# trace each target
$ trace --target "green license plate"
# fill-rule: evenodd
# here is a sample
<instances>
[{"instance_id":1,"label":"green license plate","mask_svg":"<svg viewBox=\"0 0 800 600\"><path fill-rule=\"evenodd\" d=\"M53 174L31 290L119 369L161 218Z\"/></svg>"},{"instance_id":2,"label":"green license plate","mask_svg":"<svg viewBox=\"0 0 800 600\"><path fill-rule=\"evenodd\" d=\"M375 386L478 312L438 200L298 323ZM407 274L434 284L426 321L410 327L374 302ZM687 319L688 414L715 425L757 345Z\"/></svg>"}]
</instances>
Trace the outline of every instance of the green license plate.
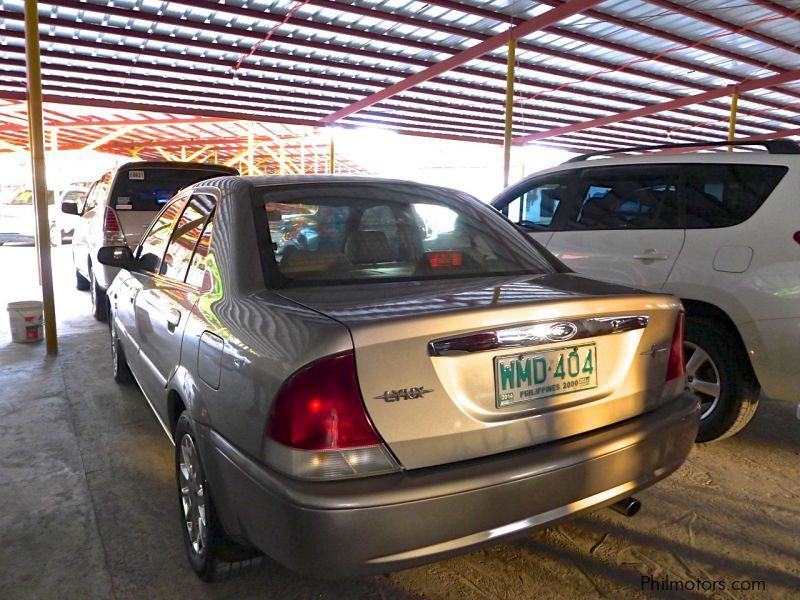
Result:
<instances>
[{"instance_id":1,"label":"green license plate","mask_svg":"<svg viewBox=\"0 0 800 600\"><path fill-rule=\"evenodd\" d=\"M544 398L577 392L597 387L597 357L596 344L590 344L498 357L494 359L496 402L498 408L522 402L528 402Z\"/></svg>"}]
</instances>

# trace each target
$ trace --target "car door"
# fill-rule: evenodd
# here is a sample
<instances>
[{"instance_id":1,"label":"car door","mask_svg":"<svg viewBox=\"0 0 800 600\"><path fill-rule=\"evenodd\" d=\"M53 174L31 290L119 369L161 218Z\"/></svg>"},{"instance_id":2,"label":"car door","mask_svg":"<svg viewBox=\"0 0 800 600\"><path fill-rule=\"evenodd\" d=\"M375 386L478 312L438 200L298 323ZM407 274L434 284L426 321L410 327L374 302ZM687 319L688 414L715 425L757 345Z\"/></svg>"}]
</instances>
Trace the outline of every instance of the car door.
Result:
<instances>
[{"instance_id":1,"label":"car door","mask_svg":"<svg viewBox=\"0 0 800 600\"><path fill-rule=\"evenodd\" d=\"M507 189L492 201L492 205L499 210L509 219L527 231L529 235L546 248L562 219L563 207L570 193L570 186L576 185L568 173L550 173L542 176L524 180Z\"/></svg>"},{"instance_id":2,"label":"car door","mask_svg":"<svg viewBox=\"0 0 800 600\"><path fill-rule=\"evenodd\" d=\"M645 289L657 290L663 287L683 246L685 238L679 191L681 169L676 165L647 164L630 166L592 167L569 172L576 184L572 191L569 204L561 207L564 213L547 245L548 249L575 271L597 279Z\"/></svg>"},{"instance_id":3,"label":"car door","mask_svg":"<svg viewBox=\"0 0 800 600\"><path fill-rule=\"evenodd\" d=\"M138 264L137 269L120 272L114 284L117 289L114 295L110 296L114 318L129 366L137 378L141 376L139 351L140 346L135 307L137 296L144 287L143 282L158 268L154 264L163 256L170 233L183 209L187 200L185 196L176 199L166 205L154 220L139 246L135 249L134 254Z\"/></svg>"},{"instance_id":4,"label":"car door","mask_svg":"<svg viewBox=\"0 0 800 600\"><path fill-rule=\"evenodd\" d=\"M105 203L105 198L113 172L106 172L103 177L92 185L84 202L78 204L80 217L76 225L72 245L73 258L76 268L88 279L89 256L93 247L97 245L96 239L102 232L102 222L104 217Z\"/></svg>"},{"instance_id":5,"label":"car door","mask_svg":"<svg viewBox=\"0 0 800 600\"><path fill-rule=\"evenodd\" d=\"M213 197L206 195L195 195L188 199L179 199L164 210L141 245L138 260L141 267L134 275L138 289L133 305L137 340L139 347L139 383L156 411L165 423L168 419L164 392L167 384L179 366L183 331L198 294L197 288L185 281L196 246L215 204ZM173 216L179 212L180 216L175 220Z\"/></svg>"}]
</instances>

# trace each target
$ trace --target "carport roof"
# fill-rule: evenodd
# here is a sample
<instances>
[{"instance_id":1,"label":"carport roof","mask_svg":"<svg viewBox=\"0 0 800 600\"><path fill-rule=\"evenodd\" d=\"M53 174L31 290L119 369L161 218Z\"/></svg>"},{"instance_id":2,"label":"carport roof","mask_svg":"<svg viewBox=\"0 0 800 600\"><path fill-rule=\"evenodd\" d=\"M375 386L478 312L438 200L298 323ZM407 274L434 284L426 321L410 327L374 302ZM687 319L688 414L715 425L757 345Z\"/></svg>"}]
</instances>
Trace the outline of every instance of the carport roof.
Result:
<instances>
[{"instance_id":1,"label":"carport roof","mask_svg":"<svg viewBox=\"0 0 800 600\"><path fill-rule=\"evenodd\" d=\"M740 88L738 137L800 137L800 0L735 0L568 0L515 1L445 0L244 0L163 2L158 0L63 0L39 3L45 99L50 102L216 119L241 119L293 126L379 126L418 135L500 143L503 135L507 38L518 35L513 133L516 143L532 141L581 152L640 144L725 139L732 88ZM0 98L19 101L25 98L23 0L0 0Z\"/></svg>"}]
</instances>

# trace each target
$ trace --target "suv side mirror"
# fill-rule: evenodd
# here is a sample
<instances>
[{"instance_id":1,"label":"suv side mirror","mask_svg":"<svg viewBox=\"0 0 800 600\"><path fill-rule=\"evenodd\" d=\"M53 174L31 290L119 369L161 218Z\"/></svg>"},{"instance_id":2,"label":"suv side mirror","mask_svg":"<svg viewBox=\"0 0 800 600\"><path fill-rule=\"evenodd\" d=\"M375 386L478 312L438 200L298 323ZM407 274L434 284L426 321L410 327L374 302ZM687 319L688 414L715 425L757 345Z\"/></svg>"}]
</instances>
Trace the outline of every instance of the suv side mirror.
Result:
<instances>
[{"instance_id":1,"label":"suv side mirror","mask_svg":"<svg viewBox=\"0 0 800 600\"><path fill-rule=\"evenodd\" d=\"M81 215L77 203L72 201L63 201L61 204L61 211L66 214L69 214L79 216Z\"/></svg>"},{"instance_id":2,"label":"suv side mirror","mask_svg":"<svg viewBox=\"0 0 800 600\"><path fill-rule=\"evenodd\" d=\"M135 263L132 250L127 246L105 246L98 249L97 259L101 264L122 269L132 270Z\"/></svg>"}]
</instances>

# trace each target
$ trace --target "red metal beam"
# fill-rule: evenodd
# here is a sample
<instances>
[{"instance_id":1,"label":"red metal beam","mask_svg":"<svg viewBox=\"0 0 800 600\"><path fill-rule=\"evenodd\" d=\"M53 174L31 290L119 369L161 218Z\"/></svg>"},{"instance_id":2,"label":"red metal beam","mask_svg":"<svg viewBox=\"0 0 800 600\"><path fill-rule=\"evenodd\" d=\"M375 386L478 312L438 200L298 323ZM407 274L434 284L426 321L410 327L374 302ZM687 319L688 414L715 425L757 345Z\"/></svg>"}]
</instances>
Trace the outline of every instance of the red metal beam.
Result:
<instances>
[{"instance_id":1,"label":"red metal beam","mask_svg":"<svg viewBox=\"0 0 800 600\"><path fill-rule=\"evenodd\" d=\"M534 134L515 139L515 143L523 143L580 131L586 129L637 118L660 112L674 110L688 105L700 103L731 95L735 89L742 91L750 91L779 85L800 79L800 69L776 75L743 81L735 85L723 87L716 90L689 96L684 98L616 114Z\"/></svg>"},{"instance_id":2,"label":"red metal beam","mask_svg":"<svg viewBox=\"0 0 800 600\"><path fill-rule=\"evenodd\" d=\"M596 59L583 55L574 55L534 43L518 43L518 49L539 53L559 59L619 72L627 71L641 77L694 89L706 90L712 87L691 80L685 80L640 69L637 64L620 70L619 65ZM340 0L310 0L311 4L336 9L343 12L376 18L376 12L379 12L381 19L415 26L473 39L484 40L491 36L482 33L407 16L377 11L373 8L354 6ZM546 33L642 58L650 59L653 55L640 49L588 36L556 26L541 29ZM470 6L447 0L434 0L426 3L437 6L505 23L510 19L508 15L483 8ZM687 62L671 57L661 56L656 61L672 66L721 78L734 79L732 73L706 65ZM779 90L791 97L800 98L800 93L792 90ZM710 52L716 50L712 47L701 43L698 47ZM757 66L779 72L780 70L758 62ZM779 104L761 100L762 103L777 109ZM591 16L602 15L596 11L589 10L583 13ZM502 65L503 59L491 60L495 57L483 58ZM682 45L688 46L697 43L686 39ZM641 31L650 35L659 34L656 30ZM576 78L577 74L564 72L568 78ZM615 18L606 16L605 20L613 22ZM529 65L520 62L519 68L524 68ZM557 2L546 2L552 6L558 6ZM607 77L599 77L598 80L609 81ZM717 54L725 55L727 51L721 50ZM738 57L742 61L747 62L747 57ZM542 68L539 64L534 68Z\"/></svg>"},{"instance_id":3,"label":"red metal beam","mask_svg":"<svg viewBox=\"0 0 800 600\"><path fill-rule=\"evenodd\" d=\"M108 30L108 28L83 24L78 25L69 21L60 21L57 19L50 19L47 17L41 17L41 22L53 25L65 25L97 33L101 33ZM167 36L160 36L152 34L146 38L142 37L134 32L129 32L126 34L128 39L150 39L171 44L180 39ZM497 80L499 83L503 81L502 75L493 75L479 70L462 68L457 70L460 72L469 72L474 75L479 76L485 79ZM216 44L204 44L197 46L199 42L195 42L190 40L181 40L188 44L193 44L199 48L214 50L219 51L227 49L233 52L239 50L232 47L227 47ZM533 86L545 89L554 89L554 86L550 86L539 81L526 78L519 78L519 83ZM559 77L572 77L575 75L568 72L556 70L544 67L537 67L539 71ZM604 81L604 85L608 85L629 91L638 92L642 89L632 85L609 82ZM167 53L136 49L127 51L135 53L133 54L145 55L164 58ZM470 84L468 88L485 91L491 93L502 93L502 90L474 84ZM608 94L604 94L600 92L593 92L593 96L601 100L614 101L620 101L620 99ZM299 61L322 66L329 66L331 61L315 60L301 57ZM373 68L372 70L388 76L397 77L405 74L392 70L382 69L380 70ZM219 66L219 62L212 59L194 57L197 62ZM70 40L70 44L95 49L95 45L87 42ZM670 99L674 99L682 97L674 94L650 91L648 92ZM275 71L281 69L278 67L268 67L264 68L248 65L247 69L254 69L262 71ZM579 103L575 101L568 101L573 105L596 109L601 107L585 103ZM742 110L740 113L740 124L747 125L746 117L749 111ZM8 18L12 20L18 16L13 13L8 13L4 11L0 11L0 16ZM776 117L774 120L791 125L797 125L796 121L789 120ZM424 65L428 65L433 64L428 61L422 61L414 59L407 59L413 61L411 64ZM436 51L443 51L442 47L430 44L426 44L425 46ZM703 118L709 118L709 115L701 113L694 114L690 111L685 111L689 114ZM128 11L121 11L122 14L133 15L137 18L141 18L138 13L131 13ZM710 89L706 86L690 85L686 84L685 87L693 87L703 89ZM371 83L355 78L350 78L362 85ZM457 87L465 87L464 84L460 84L453 82L447 82L448 85L454 85ZM172 55L179 60L187 60L185 55ZM323 44L321 48L329 50L336 48L333 46ZM289 69L283 69L290 75L294 76L298 73ZM185 27L187 22L180 20L175 23ZM762 104L769 106L773 104L777 107L778 105L765 100ZM288 43L297 43L291 38L286 38ZM381 53L371 52L370 55L383 56ZM382 85L379 83L371 82L372 86ZM354 34L354 30L348 30L350 35ZM485 57L485 61L496 57ZM625 101L629 104L638 104L635 102ZM109 8L108 10L115 10L120 13L120 9L113 9ZM113 46L115 50L119 48L118 44ZM398 40L397 43L404 43L404 40ZM500 63L504 63L503 59L498 59ZM108 46L108 44L98 44L101 46ZM345 48L337 51L345 51L348 49ZM343 78L336 76L337 81ZM691 126L690 123L683 122L682 124L686 124ZM390 38L383 36L385 41ZM92 58L93 62L100 59ZM76 3L64 2L71 5ZM222 76L218 72L215 76ZM79 6L85 6L81 3L78 3ZM357 49L351 52L358 53ZM677 124L682 122L676 120ZM225 33L230 33L227 29ZM448 48L443 50L450 51ZM178 69L173 67L172 70ZM291 58L287 55L287 59ZM195 71L192 75L196 75ZM586 115L578 115L582 117ZM74 55L69 57L74 58Z\"/></svg>"},{"instance_id":4,"label":"red metal beam","mask_svg":"<svg viewBox=\"0 0 800 600\"><path fill-rule=\"evenodd\" d=\"M366 112L386 118L407 121L412 118L422 124L431 123L449 127L461 125L472 128L476 134L492 124L483 114L463 115L449 107L445 107L446 113L416 108L411 110L396 106L393 112L371 110ZM605 128L614 134L618 133L626 139L647 141L651 143L661 142L669 131L668 127L659 127L649 124L625 128L612 125ZM575 121L549 116L528 117L524 119L525 123L516 123L515 134L520 135L548 129L559 122L570 124ZM135 93L141 90L149 90L160 95L164 100L175 101L174 96L185 97L194 103L196 96L193 92L181 90L171 90L129 82L127 86L126 94ZM46 80L51 84L55 82L65 83L58 88L68 87L70 92L78 94L82 92L91 93L93 84L102 88L103 82L85 82L82 88L74 88L76 82L72 78L49 75ZM259 98L221 95L215 90L207 98L227 98L242 105L243 101L258 102ZM702 138L702 133L690 132L689 134L676 133L671 136L675 140L696 141ZM281 105L304 106L301 102L287 103L287 98L301 100L304 98L285 93L281 98ZM495 129L499 126L502 115L502 109L497 109ZM181 125L186 120L169 120L166 124ZM146 128L151 122L133 121ZM106 123L98 123L98 128L107 128ZM325 106L314 107L325 113ZM413 112L412 116L401 114L404 112ZM721 132L711 132L711 135L721 135ZM314 97L324 99L323 95ZM133 133L127 137L134 137ZM273 99L268 101L277 102Z\"/></svg>"},{"instance_id":5,"label":"red metal beam","mask_svg":"<svg viewBox=\"0 0 800 600\"><path fill-rule=\"evenodd\" d=\"M800 15L798 15L794 9L780 5L770 0L750 0L750 2L768 10L789 18L800 21Z\"/></svg>"},{"instance_id":6,"label":"red metal beam","mask_svg":"<svg viewBox=\"0 0 800 600\"><path fill-rule=\"evenodd\" d=\"M329 124L435 77L453 69L469 61L480 57L506 44L512 37L519 38L539 30L542 28L576 14L599 3L604 0L569 0L566 3L542 15L535 17L490 38L470 48L460 51L449 58L425 69L390 86L331 114L321 120L322 124Z\"/></svg>"},{"instance_id":7,"label":"red metal beam","mask_svg":"<svg viewBox=\"0 0 800 600\"><path fill-rule=\"evenodd\" d=\"M650 4L664 8L674 13L689 17L725 31L753 39L780 49L795 53L800 53L800 49L793 45L752 30L739 31L741 27L713 16L667 0L645 0Z\"/></svg>"}]
</instances>

